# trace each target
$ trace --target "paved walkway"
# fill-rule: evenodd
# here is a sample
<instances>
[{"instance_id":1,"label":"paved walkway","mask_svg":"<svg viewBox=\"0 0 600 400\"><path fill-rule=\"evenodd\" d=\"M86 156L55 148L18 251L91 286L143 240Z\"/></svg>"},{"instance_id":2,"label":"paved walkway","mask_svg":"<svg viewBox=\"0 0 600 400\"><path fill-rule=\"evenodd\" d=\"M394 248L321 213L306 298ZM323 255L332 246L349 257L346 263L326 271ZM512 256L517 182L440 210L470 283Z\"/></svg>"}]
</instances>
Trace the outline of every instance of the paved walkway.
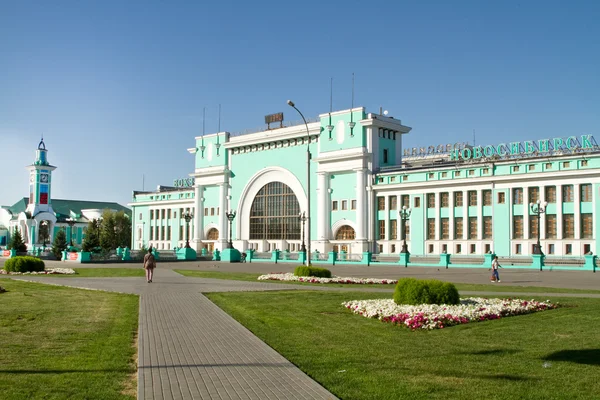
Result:
<instances>
[{"instance_id":1,"label":"paved walkway","mask_svg":"<svg viewBox=\"0 0 600 400\"><path fill-rule=\"evenodd\" d=\"M138 358L138 399L336 399L330 393L259 339L201 294L208 292L285 290L307 290L305 286L183 277L171 270L178 269L255 272L290 271L296 266L292 264L231 264L204 262L160 263L155 275L155 283L147 284L143 278L74 278L28 277L24 279L75 287L140 294L140 308ZM469 283L488 283L488 271L427 268L371 267L343 266L337 265L331 268L333 273L340 276L359 276L394 278L410 276ZM589 289L600 289L600 273L505 270L500 285L558 287ZM352 286L347 288L310 287L311 290L341 290L392 291L394 288L376 289ZM138 264L91 264L84 267L140 268ZM545 296L545 293L508 293L488 292L489 295ZM82 265L49 262L48 265L83 267ZM552 296L579 296L575 294L560 293ZM600 297L598 294L584 294L588 297ZM462 295L476 293L461 291Z\"/></svg>"}]
</instances>

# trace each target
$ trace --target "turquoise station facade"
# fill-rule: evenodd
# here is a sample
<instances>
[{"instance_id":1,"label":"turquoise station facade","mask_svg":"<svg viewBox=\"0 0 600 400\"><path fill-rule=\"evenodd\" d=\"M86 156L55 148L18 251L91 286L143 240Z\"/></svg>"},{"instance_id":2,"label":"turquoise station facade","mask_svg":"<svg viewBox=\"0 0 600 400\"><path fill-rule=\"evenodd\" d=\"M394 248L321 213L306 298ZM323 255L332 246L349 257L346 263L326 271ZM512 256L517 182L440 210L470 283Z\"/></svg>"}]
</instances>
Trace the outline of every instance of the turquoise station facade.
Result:
<instances>
[{"instance_id":1,"label":"turquoise station facade","mask_svg":"<svg viewBox=\"0 0 600 400\"><path fill-rule=\"evenodd\" d=\"M491 252L504 256L532 255L538 236L545 255L578 256L597 251L599 234L597 221L600 186L600 150L591 134L476 147L460 143L409 149L402 146L402 138L412 130L398 119L358 108L322 114L314 121L241 135L221 132L199 136L188 151L194 159L194 168L187 176L149 192L133 192L133 248L150 245L160 250L168 250L184 246L187 238L196 251L226 248L230 237L228 216L235 212L231 225L231 242L236 249L266 252L277 249L297 252L310 235L310 249L325 253L336 250L358 255L366 251L382 254L399 254L402 244L404 226L409 252L414 255L447 254L479 255ZM411 211L404 225L399 212L404 206ZM303 222L298 215L308 211L308 198L311 211L309 221ZM530 205L539 201L542 213L535 213ZM311 154L310 177L307 172L307 147ZM187 213L194 216L188 223L183 216ZM307 196L307 178L312 192Z\"/></svg>"}]
</instances>

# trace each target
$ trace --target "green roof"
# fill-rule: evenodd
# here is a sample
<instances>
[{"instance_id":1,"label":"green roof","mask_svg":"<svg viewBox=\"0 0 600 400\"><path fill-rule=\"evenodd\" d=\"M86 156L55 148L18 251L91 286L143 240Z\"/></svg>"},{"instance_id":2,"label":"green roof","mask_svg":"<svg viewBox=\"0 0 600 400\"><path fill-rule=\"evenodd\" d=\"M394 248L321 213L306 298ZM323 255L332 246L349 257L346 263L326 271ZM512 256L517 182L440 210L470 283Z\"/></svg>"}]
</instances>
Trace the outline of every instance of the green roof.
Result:
<instances>
[{"instance_id":1,"label":"green roof","mask_svg":"<svg viewBox=\"0 0 600 400\"><path fill-rule=\"evenodd\" d=\"M79 217L82 217L82 210L91 209L101 209L99 210L109 209L119 211L124 211L127 215L131 216L131 209L114 202L83 201L77 200L53 199L51 201L52 207L59 221L70 217L74 214ZM7 209L16 217L21 212L25 212L29 201L29 198L22 198L12 206L3 208Z\"/></svg>"}]
</instances>

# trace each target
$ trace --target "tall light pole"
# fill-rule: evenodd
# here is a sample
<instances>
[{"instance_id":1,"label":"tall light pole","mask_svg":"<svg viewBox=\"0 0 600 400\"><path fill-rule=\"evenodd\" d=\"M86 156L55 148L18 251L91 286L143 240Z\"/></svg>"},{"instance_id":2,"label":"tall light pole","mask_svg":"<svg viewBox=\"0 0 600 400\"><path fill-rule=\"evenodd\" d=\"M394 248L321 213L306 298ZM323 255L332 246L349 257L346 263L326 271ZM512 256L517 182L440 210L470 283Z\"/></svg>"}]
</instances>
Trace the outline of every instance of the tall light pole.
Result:
<instances>
[{"instance_id":1,"label":"tall light pole","mask_svg":"<svg viewBox=\"0 0 600 400\"><path fill-rule=\"evenodd\" d=\"M186 243L185 248L190 248L189 241L189 222L192 220L193 216L189 211L186 211L183 216L186 222Z\"/></svg>"},{"instance_id":2,"label":"tall light pole","mask_svg":"<svg viewBox=\"0 0 600 400\"><path fill-rule=\"evenodd\" d=\"M73 227L75 224L75 220L71 219L73 218L68 218L66 221L70 228L69 230L70 242L70 246L73 246L73 242L72 240L73 234L72 229L73 231Z\"/></svg>"},{"instance_id":3,"label":"tall light pole","mask_svg":"<svg viewBox=\"0 0 600 400\"><path fill-rule=\"evenodd\" d=\"M306 259L306 253L305 238L304 240L305 234L305 223L307 219L306 215L304 212L300 212L302 213L299 213L299 221L301 222L302 236L302 243L301 250L304 254Z\"/></svg>"},{"instance_id":4,"label":"tall light pole","mask_svg":"<svg viewBox=\"0 0 600 400\"><path fill-rule=\"evenodd\" d=\"M410 217L411 211L411 209L406 207L407 206L403 206L399 213L402 223L402 230L403 242L401 250L401 253L409 253L407 246L406 239L406 224Z\"/></svg>"},{"instance_id":5,"label":"tall light pole","mask_svg":"<svg viewBox=\"0 0 600 400\"><path fill-rule=\"evenodd\" d=\"M233 248L232 239L232 223L236 215L236 211L230 210L227 213L226 211L226 216L229 222L229 237L228 246L227 248L231 249Z\"/></svg>"},{"instance_id":6,"label":"tall light pole","mask_svg":"<svg viewBox=\"0 0 600 400\"><path fill-rule=\"evenodd\" d=\"M305 257L307 266L311 266L311 254L310 250L311 240L311 214L310 175L310 162L311 158L310 147L310 135L308 125L305 118L298 108L296 107L294 102L290 100L287 100L287 104L295 109L300 115L304 121L307 133L307 146L306 150L307 158L307 185L306 183L307 191L307 214L306 212L307 227L306 238L307 236L306 247L306 252L307 256Z\"/></svg>"},{"instance_id":7,"label":"tall light pole","mask_svg":"<svg viewBox=\"0 0 600 400\"><path fill-rule=\"evenodd\" d=\"M540 233L541 229L540 218L541 214L545 213L548 202L542 202L538 199L536 203L530 203L530 210L532 213L537 215L537 242L535 246L534 244L533 254L543 255L540 242ZM540 269L541 271L541 266Z\"/></svg>"}]
</instances>

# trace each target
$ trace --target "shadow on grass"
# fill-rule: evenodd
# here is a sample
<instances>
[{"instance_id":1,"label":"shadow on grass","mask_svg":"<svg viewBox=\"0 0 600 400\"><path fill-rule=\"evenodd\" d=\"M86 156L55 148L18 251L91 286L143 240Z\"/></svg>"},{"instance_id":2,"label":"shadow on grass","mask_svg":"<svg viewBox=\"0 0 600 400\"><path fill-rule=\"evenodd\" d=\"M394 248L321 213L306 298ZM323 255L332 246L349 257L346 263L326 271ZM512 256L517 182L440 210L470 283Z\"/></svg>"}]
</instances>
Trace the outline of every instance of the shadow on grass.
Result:
<instances>
[{"instance_id":1,"label":"shadow on grass","mask_svg":"<svg viewBox=\"0 0 600 400\"><path fill-rule=\"evenodd\" d=\"M572 362L580 364L595 365L600 365L600 349L583 349L579 350L563 350L555 352L543 358L543 360L550 361L563 361Z\"/></svg>"},{"instance_id":2,"label":"shadow on grass","mask_svg":"<svg viewBox=\"0 0 600 400\"><path fill-rule=\"evenodd\" d=\"M467 352L463 352L460 354L477 355L503 355L514 354L519 352L522 350L508 349L489 349L487 350L483 350Z\"/></svg>"}]
</instances>

